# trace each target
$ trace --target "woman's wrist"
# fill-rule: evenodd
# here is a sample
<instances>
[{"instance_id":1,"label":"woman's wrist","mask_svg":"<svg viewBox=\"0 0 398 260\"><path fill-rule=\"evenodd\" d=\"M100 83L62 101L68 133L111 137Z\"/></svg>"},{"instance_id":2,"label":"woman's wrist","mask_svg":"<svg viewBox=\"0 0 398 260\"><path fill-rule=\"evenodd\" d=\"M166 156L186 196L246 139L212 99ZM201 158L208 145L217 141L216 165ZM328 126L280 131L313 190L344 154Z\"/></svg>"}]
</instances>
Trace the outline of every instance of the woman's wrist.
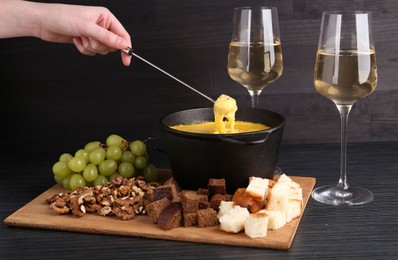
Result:
<instances>
[{"instance_id":1,"label":"woman's wrist","mask_svg":"<svg viewBox=\"0 0 398 260\"><path fill-rule=\"evenodd\" d=\"M19 0L2 0L0 3L0 24L7 24L7 26L0 28L0 38L19 37L28 36L39 37L41 28L40 17L40 5L43 4Z\"/></svg>"}]
</instances>

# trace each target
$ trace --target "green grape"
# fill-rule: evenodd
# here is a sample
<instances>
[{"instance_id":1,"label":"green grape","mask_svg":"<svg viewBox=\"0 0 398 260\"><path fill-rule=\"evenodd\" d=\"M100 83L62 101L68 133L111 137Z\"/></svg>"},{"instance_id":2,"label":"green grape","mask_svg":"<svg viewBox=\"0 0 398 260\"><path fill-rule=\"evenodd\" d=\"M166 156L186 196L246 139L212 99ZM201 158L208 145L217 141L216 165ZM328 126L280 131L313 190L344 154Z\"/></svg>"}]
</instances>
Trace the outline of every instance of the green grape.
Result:
<instances>
[{"instance_id":1,"label":"green grape","mask_svg":"<svg viewBox=\"0 0 398 260\"><path fill-rule=\"evenodd\" d=\"M65 178L62 180L62 184L63 186L66 190L70 190L71 189L69 183L70 183L70 179L72 174L69 175Z\"/></svg>"},{"instance_id":2,"label":"green grape","mask_svg":"<svg viewBox=\"0 0 398 260\"><path fill-rule=\"evenodd\" d=\"M63 178L57 177L59 176L54 175L54 179L56 182L57 183L62 185L63 183Z\"/></svg>"},{"instance_id":3,"label":"green grape","mask_svg":"<svg viewBox=\"0 0 398 260\"><path fill-rule=\"evenodd\" d=\"M113 134L109 136L108 136L106 140L106 144L108 147L111 146L115 145L120 147L122 150L126 150L128 147L128 143L125 139L118 135L114 134Z\"/></svg>"},{"instance_id":4,"label":"green grape","mask_svg":"<svg viewBox=\"0 0 398 260\"><path fill-rule=\"evenodd\" d=\"M125 178L129 178L133 177L135 170L133 165L129 163L125 162L124 162L120 164L119 163L118 170L121 176L123 176Z\"/></svg>"},{"instance_id":5,"label":"green grape","mask_svg":"<svg viewBox=\"0 0 398 260\"><path fill-rule=\"evenodd\" d=\"M125 162L133 164L135 160L135 155L130 151L124 151L122 154L122 155L120 159L121 162Z\"/></svg>"},{"instance_id":6,"label":"green grape","mask_svg":"<svg viewBox=\"0 0 398 260\"><path fill-rule=\"evenodd\" d=\"M134 155L138 156L142 156L145 155L146 151L146 144L143 142L139 140L137 140L130 143L130 149Z\"/></svg>"},{"instance_id":7,"label":"green grape","mask_svg":"<svg viewBox=\"0 0 398 260\"><path fill-rule=\"evenodd\" d=\"M92 164L88 164L85 168L83 172L83 176L86 181L89 182L93 182L98 176L98 170L96 165Z\"/></svg>"},{"instance_id":8,"label":"green grape","mask_svg":"<svg viewBox=\"0 0 398 260\"><path fill-rule=\"evenodd\" d=\"M110 177L109 175L109 181L113 181L113 179L117 177L121 177L122 176L118 173L117 172L113 173Z\"/></svg>"},{"instance_id":9,"label":"green grape","mask_svg":"<svg viewBox=\"0 0 398 260\"><path fill-rule=\"evenodd\" d=\"M108 147L106 151L106 158L109 159L117 161L122 158L122 150L119 146L113 145L112 145Z\"/></svg>"},{"instance_id":10,"label":"green grape","mask_svg":"<svg viewBox=\"0 0 398 260\"><path fill-rule=\"evenodd\" d=\"M84 158L78 157L73 157L73 158L69 160L68 165L71 170L75 172L79 172L83 171L86 166L86 162Z\"/></svg>"},{"instance_id":11,"label":"green grape","mask_svg":"<svg viewBox=\"0 0 398 260\"><path fill-rule=\"evenodd\" d=\"M89 157L88 159L89 152L88 152L84 149L80 149L75 153L75 157L77 157L84 158L87 164L89 161Z\"/></svg>"},{"instance_id":12,"label":"green grape","mask_svg":"<svg viewBox=\"0 0 398 260\"><path fill-rule=\"evenodd\" d=\"M87 143L84 148L84 150L85 150L89 153L95 149L98 148L102 147L101 142L97 141L93 141L88 143Z\"/></svg>"},{"instance_id":13,"label":"green grape","mask_svg":"<svg viewBox=\"0 0 398 260\"><path fill-rule=\"evenodd\" d=\"M95 186L104 184L108 183L108 179L104 176L102 175L98 175L98 177L94 180L93 185Z\"/></svg>"},{"instance_id":14,"label":"green grape","mask_svg":"<svg viewBox=\"0 0 398 260\"><path fill-rule=\"evenodd\" d=\"M59 161L62 161L67 162L72 158L74 157L70 154L68 153L64 153L59 157Z\"/></svg>"},{"instance_id":15,"label":"green grape","mask_svg":"<svg viewBox=\"0 0 398 260\"><path fill-rule=\"evenodd\" d=\"M64 161L58 161L53 165L52 170L55 176L58 178L62 179L68 176L71 172L71 170L68 165L68 162Z\"/></svg>"},{"instance_id":16,"label":"green grape","mask_svg":"<svg viewBox=\"0 0 398 260\"><path fill-rule=\"evenodd\" d=\"M144 169L147 165L147 161L146 157L142 156L138 156L138 158L137 156L134 163L134 167L136 167L138 169Z\"/></svg>"},{"instance_id":17,"label":"green grape","mask_svg":"<svg viewBox=\"0 0 398 260\"><path fill-rule=\"evenodd\" d=\"M71 178L70 176L69 186L71 190L74 190L78 188L79 187L85 187L86 183L82 175L75 173L76 174L72 174Z\"/></svg>"},{"instance_id":18,"label":"green grape","mask_svg":"<svg viewBox=\"0 0 398 260\"><path fill-rule=\"evenodd\" d=\"M89 159L92 164L98 165L105 159L106 153L104 148L100 147L93 150L89 153Z\"/></svg>"},{"instance_id":19,"label":"green grape","mask_svg":"<svg viewBox=\"0 0 398 260\"><path fill-rule=\"evenodd\" d=\"M143 172L145 179L149 182L156 181L159 177L159 173L157 168L152 164L148 164L147 167L144 168Z\"/></svg>"},{"instance_id":20,"label":"green grape","mask_svg":"<svg viewBox=\"0 0 398 260\"><path fill-rule=\"evenodd\" d=\"M105 160L101 162L98 167L99 171L100 174L107 177L113 174L116 170L118 166L116 161L112 160Z\"/></svg>"}]
</instances>

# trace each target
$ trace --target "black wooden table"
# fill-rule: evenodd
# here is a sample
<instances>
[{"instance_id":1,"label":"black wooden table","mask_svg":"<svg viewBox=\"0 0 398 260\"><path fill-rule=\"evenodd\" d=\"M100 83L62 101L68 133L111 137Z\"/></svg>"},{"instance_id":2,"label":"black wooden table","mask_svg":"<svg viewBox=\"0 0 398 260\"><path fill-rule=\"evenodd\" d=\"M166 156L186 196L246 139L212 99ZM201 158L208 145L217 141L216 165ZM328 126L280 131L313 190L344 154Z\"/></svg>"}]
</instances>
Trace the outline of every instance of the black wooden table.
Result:
<instances>
[{"instance_id":1,"label":"black wooden table","mask_svg":"<svg viewBox=\"0 0 398 260\"><path fill-rule=\"evenodd\" d=\"M251 257L269 259L283 258L304 259L357 259L361 258L372 259L397 259L398 250L398 141L388 143L366 143L348 144L348 179L350 183L368 188L374 193L375 198L373 202L364 206L348 207L335 207L322 205L310 199L290 250L283 251L181 242L118 236L90 234L9 227L2 222L0 226L0 259L123 259L192 258L214 258L218 259L245 258ZM55 155L41 155L33 157L7 158L2 154L0 172L2 178L0 185L0 217L3 221L8 216L54 184L51 175L51 165ZM316 186L337 182L339 171L339 144L318 145L283 145L280 156L279 165L287 175L310 176L317 178ZM153 158L160 167L168 167L167 158L155 155Z\"/></svg>"}]
</instances>

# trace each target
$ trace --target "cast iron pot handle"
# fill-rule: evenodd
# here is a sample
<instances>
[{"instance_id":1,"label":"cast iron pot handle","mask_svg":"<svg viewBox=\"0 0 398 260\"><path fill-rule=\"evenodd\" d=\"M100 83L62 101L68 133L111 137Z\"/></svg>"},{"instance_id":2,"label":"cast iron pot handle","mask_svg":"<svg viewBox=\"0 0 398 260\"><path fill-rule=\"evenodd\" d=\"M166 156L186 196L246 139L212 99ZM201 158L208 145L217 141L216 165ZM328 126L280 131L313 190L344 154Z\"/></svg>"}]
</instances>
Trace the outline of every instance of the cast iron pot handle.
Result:
<instances>
[{"instance_id":1,"label":"cast iron pot handle","mask_svg":"<svg viewBox=\"0 0 398 260\"><path fill-rule=\"evenodd\" d=\"M265 142L268 138L270 133L266 133L261 137L255 137L255 138L248 136L250 137L229 137L219 136L219 138L221 141L233 144L243 145L247 145L260 144Z\"/></svg>"}]
</instances>

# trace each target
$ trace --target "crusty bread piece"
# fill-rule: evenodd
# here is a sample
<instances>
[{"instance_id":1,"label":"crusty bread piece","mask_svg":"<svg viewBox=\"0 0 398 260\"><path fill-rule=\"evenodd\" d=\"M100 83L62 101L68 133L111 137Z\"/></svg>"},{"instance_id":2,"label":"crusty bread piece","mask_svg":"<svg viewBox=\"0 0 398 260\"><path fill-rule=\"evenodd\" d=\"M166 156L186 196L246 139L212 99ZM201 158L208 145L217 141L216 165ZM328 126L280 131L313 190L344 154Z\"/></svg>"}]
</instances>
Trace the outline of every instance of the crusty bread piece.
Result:
<instances>
[{"instance_id":1,"label":"crusty bread piece","mask_svg":"<svg viewBox=\"0 0 398 260\"><path fill-rule=\"evenodd\" d=\"M244 230L245 234L251 238L256 238L265 237L267 234L268 219L268 215L264 212L256 212L258 213L253 213L248 216L244 224Z\"/></svg>"},{"instance_id":2,"label":"crusty bread piece","mask_svg":"<svg viewBox=\"0 0 398 260\"><path fill-rule=\"evenodd\" d=\"M247 218L250 214L248 210L239 206L234 206L233 208L229 210L219 218L220 226L221 230L231 233L237 233L243 230L244 228L244 224Z\"/></svg>"},{"instance_id":3,"label":"crusty bread piece","mask_svg":"<svg viewBox=\"0 0 398 260\"><path fill-rule=\"evenodd\" d=\"M246 189L245 194L246 196L250 196L251 197L256 201L262 203L267 197L269 180L265 178L255 177L250 177L249 180L249 184Z\"/></svg>"},{"instance_id":4,"label":"crusty bread piece","mask_svg":"<svg viewBox=\"0 0 398 260\"><path fill-rule=\"evenodd\" d=\"M235 204L248 209L250 213L253 213L258 211L262 209L264 205L263 204L262 202L255 201L251 196L247 196L246 193L246 188L238 188L234 194L232 200Z\"/></svg>"},{"instance_id":5,"label":"crusty bread piece","mask_svg":"<svg viewBox=\"0 0 398 260\"><path fill-rule=\"evenodd\" d=\"M231 209L234 207L234 202L232 201L221 201L218 211L218 218L222 217L225 214Z\"/></svg>"},{"instance_id":6,"label":"crusty bread piece","mask_svg":"<svg viewBox=\"0 0 398 260\"><path fill-rule=\"evenodd\" d=\"M301 214L303 206L302 201L303 200L299 200L291 199L288 202L288 208L286 212L286 222L289 222L295 218L299 217Z\"/></svg>"},{"instance_id":7,"label":"crusty bread piece","mask_svg":"<svg viewBox=\"0 0 398 260\"><path fill-rule=\"evenodd\" d=\"M286 212L286 211L288 207L288 203L290 191L290 186L284 182L277 182L269 192L267 202L266 209L269 210Z\"/></svg>"},{"instance_id":8,"label":"crusty bread piece","mask_svg":"<svg viewBox=\"0 0 398 260\"><path fill-rule=\"evenodd\" d=\"M262 213L266 213L268 216L268 218L267 229L272 230L277 230L281 228L287 223L286 218L286 213L282 211L265 209L258 212Z\"/></svg>"}]
</instances>

